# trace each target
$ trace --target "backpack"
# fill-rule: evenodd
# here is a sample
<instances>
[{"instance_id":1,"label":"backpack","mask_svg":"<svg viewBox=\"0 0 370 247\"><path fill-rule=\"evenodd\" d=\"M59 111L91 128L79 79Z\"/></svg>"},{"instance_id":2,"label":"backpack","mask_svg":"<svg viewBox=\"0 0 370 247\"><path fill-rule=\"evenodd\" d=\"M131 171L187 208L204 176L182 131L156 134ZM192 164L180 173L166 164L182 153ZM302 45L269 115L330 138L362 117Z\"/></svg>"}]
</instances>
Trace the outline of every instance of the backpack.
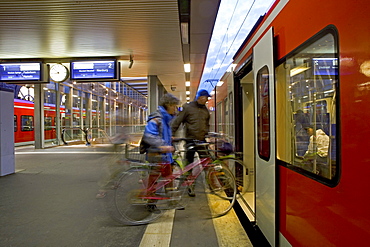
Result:
<instances>
[{"instance_id":1,"label":"backpack","mask_svg":"<svg viewBox=\"0 0 370 247\"><path fill-rule=\"evenodd\" d=\"M144 133L140 141L139 148L139 152L140 154L144 154L147 153L148 150L151 145L145 141L144 142L143 136L144 138ZM160 137L162 134L161 123L160 116L153 118L154 122L155 120L158 126L159 132Z\"/></svg>"}]
</instances>

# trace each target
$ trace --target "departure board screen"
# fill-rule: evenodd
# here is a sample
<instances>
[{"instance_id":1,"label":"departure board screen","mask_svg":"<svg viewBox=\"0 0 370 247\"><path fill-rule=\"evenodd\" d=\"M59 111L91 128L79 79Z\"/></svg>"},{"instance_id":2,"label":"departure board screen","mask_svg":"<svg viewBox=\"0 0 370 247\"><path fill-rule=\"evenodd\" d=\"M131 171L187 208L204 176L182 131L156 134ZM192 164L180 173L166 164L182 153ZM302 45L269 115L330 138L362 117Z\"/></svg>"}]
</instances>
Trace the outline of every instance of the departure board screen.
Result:
<instances>
[{"instance_id":1,"label":"departure board screen","mask_svg":"<svg viewBox=\"0 0 370 247\"><path fill-rule=\"evenodd\" d=\"M102 60L98 61L71 61L71 80L87 80L91 81L112 80L117 80L118 75L117 70L117 61L113 60Z\"/></svg>"},{"instance_id":2,"label":"departure board screen","mask_svg":"<svg viewBox=\"0 0 370 247\"><path fill-rule=\"evenodd\" d=\"M313 58L313 59L314 75L318 76L323 76L338 75L338 62L337 58Z\"/></svg>"},{"instance_id":3,"label":"departure board screen","mask_svg":"<svg viewBox=\"0 0 370 247\"><path fill-rule=\"evenodd\" d=\"M8 82L25 81L41 81L42 79L42 64L39 62L23 62L21 63L0 63L0 81Z\"/></svg>"}]
</instances>

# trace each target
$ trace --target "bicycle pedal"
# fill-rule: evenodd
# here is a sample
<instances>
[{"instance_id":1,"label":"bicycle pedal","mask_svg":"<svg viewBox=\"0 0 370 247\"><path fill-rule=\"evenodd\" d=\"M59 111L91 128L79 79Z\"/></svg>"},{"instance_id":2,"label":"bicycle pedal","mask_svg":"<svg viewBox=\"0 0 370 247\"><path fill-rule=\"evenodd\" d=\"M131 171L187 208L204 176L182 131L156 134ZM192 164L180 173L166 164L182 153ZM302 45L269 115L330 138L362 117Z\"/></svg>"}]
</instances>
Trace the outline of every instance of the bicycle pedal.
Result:
<instances>
[{"instance_id":1,"label":"bicycle pedal","mask_svg":"<svg viewBox=\"0 0 370 247\"><path fill-rule=\"evenodd\" d=\"M170 188L166 188L164 189L168 192L173 191L178 191L178 188L176 187L168 187Z\"/></svg>"}]
</instances>

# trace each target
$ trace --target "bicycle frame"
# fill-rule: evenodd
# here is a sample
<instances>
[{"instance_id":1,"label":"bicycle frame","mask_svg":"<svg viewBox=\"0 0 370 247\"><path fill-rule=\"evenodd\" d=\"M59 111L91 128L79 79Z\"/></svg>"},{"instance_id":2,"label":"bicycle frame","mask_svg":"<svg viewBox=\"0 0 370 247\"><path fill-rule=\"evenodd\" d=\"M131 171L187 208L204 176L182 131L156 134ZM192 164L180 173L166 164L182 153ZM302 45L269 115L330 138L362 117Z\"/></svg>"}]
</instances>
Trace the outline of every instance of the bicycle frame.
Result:
<instances>
[{"instance_id":1,"label":"bicycle frame","mask_svg":"<svg viewBox=\"0 0 370 247\"><path fill-rule=\"evenodd\" d=\"M212 161L212 159L208 157L209 158L203 158L192 163L186 166L180 173L176 174L172 174L168 176L163 178L163 180L159 180L162 173L158 171L158 174L154 174L154 171L151 172L149 176L153 176L150 178L153 179L151 185L147 180L145 184L147 185L140 198L144 199L159 200L164 200L169 199L172 197L155 195L155 192L159 190L164 187L191 170L196 167L200 168L193 171L196 174L189 174L185 180L182 185L185 186L191 186L204 169L206 169ZM154 180L153 178L154 175Z\"/></svg>"}]
</instances>

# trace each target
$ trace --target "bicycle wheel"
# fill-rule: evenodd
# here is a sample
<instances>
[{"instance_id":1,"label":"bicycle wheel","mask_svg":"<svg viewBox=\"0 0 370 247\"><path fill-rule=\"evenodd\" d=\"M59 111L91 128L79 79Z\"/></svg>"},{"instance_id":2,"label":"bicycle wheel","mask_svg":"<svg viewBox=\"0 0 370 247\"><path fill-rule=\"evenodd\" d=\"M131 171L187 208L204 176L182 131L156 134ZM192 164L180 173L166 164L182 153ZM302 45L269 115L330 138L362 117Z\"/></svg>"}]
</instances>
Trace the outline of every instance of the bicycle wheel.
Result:
<instances>
[{"instance_id":1,"label":"bicycle wheel","mask_svg":"<svg viewBox=\"0 0 370 247\"><path fill-rule=\"evenodd\" d=\"M232 173L228 167L222 164L214 164L214 166L208 168L206 172L206 181L208 185L208 188L206 188L206 192L209 206L210 206L211 214L212 217L217 217L222 216L229 212L232 208L235 202L236 198L237 189L235 179Z\"/></svg>"},{"instance_id":2,"label":"bicycle wheel","mask_svg":"<svg viewBox=\"0 0 370 247\"><path fill-rule=\"evenodd\" d=\"M240 160L236 158L232 157L221 157L215 161L213 162L216 163L221 163L227 166L233 173L235 177L238 193L242 193L246 191L250 185L250 180L248 172L244 172L244 169L247 169L246 165ZM248 175L243 175L246 174Z\"/></svg>"},{"instance_id":3,"label":"bicycle wheel","mask_svg":"<svg viewBox=\"0 0 370 247\"><path fill-rule=\"evenodd\" d=\"M118 219L120 222L129 225L139 225L146 224L160 217L162 212L156 208L155 200L146 199L142 197L146 191L148 177L151 172L149 168L134 168L128 170L119 180L114 193L114 201L115 207L120 216Z\"/></svg>"},{"instance_id":4,"label":"bicycle wheel","mask_svg":"<svg viewBox=\"0 0 370 247\"><path fill-rule=\"evenodd\" d=\"M174 180L174 182L177 186L178 190L178 195L180 196L173 198L176 200L183 206L186 207L189 203L194 202L195 198L196 197L189 196L189 185L191 184L195 184L195 181L188 180L188 178L189 174L183 174L178 178Z\"/></svg>"}]
</instances>

